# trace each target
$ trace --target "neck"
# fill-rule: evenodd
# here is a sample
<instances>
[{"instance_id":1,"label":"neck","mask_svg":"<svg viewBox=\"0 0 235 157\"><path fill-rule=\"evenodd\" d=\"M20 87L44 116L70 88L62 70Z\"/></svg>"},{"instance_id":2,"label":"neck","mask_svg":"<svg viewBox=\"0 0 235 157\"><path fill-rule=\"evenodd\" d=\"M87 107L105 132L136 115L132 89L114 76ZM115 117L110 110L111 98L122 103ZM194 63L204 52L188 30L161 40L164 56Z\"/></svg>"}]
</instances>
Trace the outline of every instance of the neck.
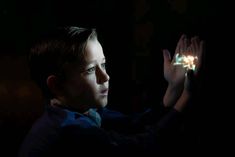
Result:
<instances>
[{"instance_id":1,"label":"neck","mask_svg":"<svg viewBox=\"0 0 235 157\"><path fill-rule=\"evenodd\" d=\"M79 112L80 113L84 114L88 113L88 112L90 108L85 108L79 107L81 108L75 108L70 105L68 105L65 103L64 103L58 99L56 98L54 98L50 100L50 105L53 106L62 108L67 109L71 111Z\"/></svg>"}]
</instances>

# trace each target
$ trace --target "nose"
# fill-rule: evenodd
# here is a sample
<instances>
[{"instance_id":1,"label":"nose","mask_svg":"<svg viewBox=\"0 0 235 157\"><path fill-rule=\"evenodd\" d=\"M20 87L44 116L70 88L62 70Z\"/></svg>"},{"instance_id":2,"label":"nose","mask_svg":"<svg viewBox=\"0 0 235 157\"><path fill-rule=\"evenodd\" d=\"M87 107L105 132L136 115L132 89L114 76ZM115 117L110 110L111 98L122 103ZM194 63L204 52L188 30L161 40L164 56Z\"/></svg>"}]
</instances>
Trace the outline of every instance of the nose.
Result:
<instances>
[{"instance_id":1,"label":"nose","mask_svg":"<svg viewBox=\"0 0 235 157\"><path fill-rule=\"evenodd\" d=\"M109 81L110 78L105 69L100 69L100 67L98 71L97 74L98 72L97 77L97 81L100 85L101 84L105 82Z\"/></svg>"}]
</instances>

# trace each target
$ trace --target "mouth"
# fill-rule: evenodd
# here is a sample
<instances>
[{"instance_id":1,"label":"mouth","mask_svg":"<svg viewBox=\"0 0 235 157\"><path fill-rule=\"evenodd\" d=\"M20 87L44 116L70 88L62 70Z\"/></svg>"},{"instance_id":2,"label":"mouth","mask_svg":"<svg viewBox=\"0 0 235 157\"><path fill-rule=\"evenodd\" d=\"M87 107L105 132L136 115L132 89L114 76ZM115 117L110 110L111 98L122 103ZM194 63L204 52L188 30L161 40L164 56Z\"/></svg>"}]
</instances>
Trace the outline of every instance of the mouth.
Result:
<instances>
[{"instance_id":1,"label":"mouth","mask_svg":"<svg viewBox=\"0 0 235 157\"><path fill-rule=\"evenodd\" d=\"M108 90L109 92L108 88L104 88L106 89L103 89L100 91L101 95L108 95Z\"/></svg>"}]
</instances>

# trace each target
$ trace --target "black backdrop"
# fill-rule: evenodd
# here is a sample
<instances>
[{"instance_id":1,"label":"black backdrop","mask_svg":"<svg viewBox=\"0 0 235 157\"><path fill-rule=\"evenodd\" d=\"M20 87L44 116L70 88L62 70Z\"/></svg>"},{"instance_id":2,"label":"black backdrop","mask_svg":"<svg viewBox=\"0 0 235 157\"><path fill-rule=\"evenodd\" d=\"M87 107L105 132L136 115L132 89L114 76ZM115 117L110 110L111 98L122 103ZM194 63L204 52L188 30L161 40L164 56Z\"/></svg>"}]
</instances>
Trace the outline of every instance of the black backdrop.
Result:
<instances>
[{"instance_id":1,"label":"black backdrop","mask_svg":"<svg viewBox=\"0 0 235 157\"><path fill-rule=\"evenodd\" d=\"M200 103L193 112L197 117L192 120L197 123L195 132L199 132L200 136L199 142L202 146L202 150L209 150L209 152L215 152L221 149L220 145L225 137L225 133L220 130L226 130L227 123L221 119L228 105L230 95L224 87L230 86L233 81L231 74L232 70L231 52L233 51L232 46L232 27L231 22L233 18L232 12L234 8L225 2L219 2L207 0L138 0L134 1L122 0L37 0L31 1L23 0L19 1L15 0L0 0L0 42L0 124L2 139L1 141L7 149L3 148L3 150L13 149L15 151L7 151L8 156L15 155L19 143L32 122L39 116L43 109L41 95L38 89L31 81L28 74L27 64L25 59L30 41L35 38L42 32L59 25L72 25L97 28L97 30L107 58L108 72L111 78L110 83L110 107L129 113L136 111L141 111L146 107L160 101L165 89L166 83L163 78L162 65L163 59L161 49L167 48L173 53L178 39L183 32L190 36L198 35L206 41L206 62L203 71L204 76L202 79L203 86L200 95ZM138 103L144 100L148 103ZM208 148L208 144L212 146L212 149ZM226 97L222 96L226 92ZM148 95L146 99L145 92Z\"/></svg>"}]
</instances>

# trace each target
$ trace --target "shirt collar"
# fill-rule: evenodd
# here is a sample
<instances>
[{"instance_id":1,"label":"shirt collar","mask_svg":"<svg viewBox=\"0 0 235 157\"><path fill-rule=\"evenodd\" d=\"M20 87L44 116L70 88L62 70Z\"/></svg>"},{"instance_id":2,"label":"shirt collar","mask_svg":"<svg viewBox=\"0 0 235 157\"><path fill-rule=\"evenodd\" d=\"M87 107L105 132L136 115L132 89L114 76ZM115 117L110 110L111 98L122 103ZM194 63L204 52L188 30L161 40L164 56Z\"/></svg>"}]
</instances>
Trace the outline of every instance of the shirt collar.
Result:
<instances>
[{"instance_id":1,"label":"shirt collar","mask_svg":"<svg viewBox=\"0 0 235 157\"><path fill-rule=\"evenodd\" d=\"M55 104L49 104L48 106L49 110L56 112L57 116L58 116L63 119L61 126L74 125L81 125L81 127L89 127L93 126L96 127L100 127L101 125L101 118L99 114L95 108L91 108L85 113L81 113L74 111L71 110L63 107L61 107Z\"/></svg>"}]
</instances>

